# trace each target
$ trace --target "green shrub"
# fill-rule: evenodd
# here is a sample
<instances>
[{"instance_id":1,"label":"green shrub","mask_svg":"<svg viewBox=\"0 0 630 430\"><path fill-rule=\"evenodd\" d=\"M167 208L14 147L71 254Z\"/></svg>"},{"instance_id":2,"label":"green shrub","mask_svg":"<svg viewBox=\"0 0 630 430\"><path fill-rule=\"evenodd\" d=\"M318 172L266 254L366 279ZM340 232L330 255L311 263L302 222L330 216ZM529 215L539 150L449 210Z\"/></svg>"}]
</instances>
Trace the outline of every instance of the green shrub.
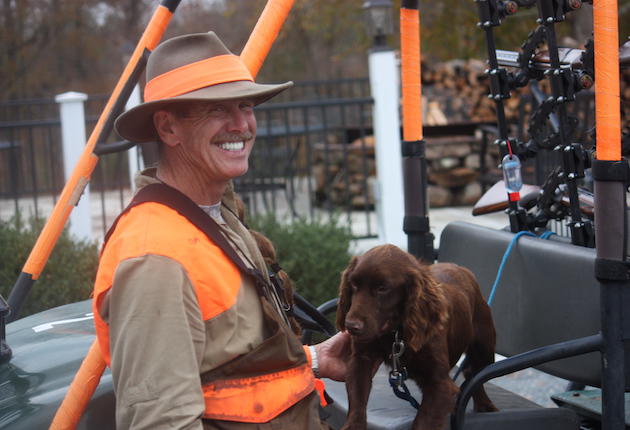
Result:
<instances>
[{"instance_id":1,"label":"green shrub","mask_svg":"<svg viewBox=\"0 0 630 430\"><path fill-rule=\"evenodd\" d=\"M319 221L308 221L304 219L297 219L290 223L286 224L278 222L271 214L250 219L250 227L265 234L273 243L276 249L279 264L289 275L294 282L296 290L309 301L317 306L326 301L337 296L341 273L348 263L351 257L349 247L352 236L350 229L340 226L336 218L326 223Z\"/></svg>"},{"instance_id":2,"label":"green shrub","mask_svg":"<svg viewBox=\"0 0 630 430\"><path fill-rule=\"evenodd\" d=\"M92 290L98 263L98 249L95 242L77 241L72 240L65 229L55 247L42 273L31 289L20 312L20 318L53 307L89 298ZM22 222L18 219L7 222L0 221L0 292L6 300L12 288L26 261L43 226L43 220L31 220L28 228L23 226Z\"/></svg>"}]
</instances>

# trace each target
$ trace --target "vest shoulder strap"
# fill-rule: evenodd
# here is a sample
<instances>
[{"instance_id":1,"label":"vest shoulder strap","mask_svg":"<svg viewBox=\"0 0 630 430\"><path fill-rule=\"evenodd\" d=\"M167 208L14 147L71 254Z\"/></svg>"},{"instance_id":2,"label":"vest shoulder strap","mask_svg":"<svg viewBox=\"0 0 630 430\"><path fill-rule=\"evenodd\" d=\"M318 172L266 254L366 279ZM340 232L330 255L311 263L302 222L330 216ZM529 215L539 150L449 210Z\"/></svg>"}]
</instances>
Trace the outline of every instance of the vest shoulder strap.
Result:
<instances>
[{"instance_id":1,"label":"vest shoulder strap","mask_svg":"<svg viewBox=\"0 0 630 430\"><path fill-rule=\"evenodd\" d=\"M261 287L267 283L261 273L255 268L251 268L247 266L227 240L221 233L219 225L195 203L185 195L174 188L162 183L154 183L144 187L137 192L128 206L121 212L112 225L105 236L103 245L103 249L114 231L120 218L134 207L143 203L152 202L158 203L173 209L203 232L211 241L223 251L226 255L243 273L247 273L254 277L257 286L260 292L264 294L264 289Z\"/></svg>"}]
</instances>

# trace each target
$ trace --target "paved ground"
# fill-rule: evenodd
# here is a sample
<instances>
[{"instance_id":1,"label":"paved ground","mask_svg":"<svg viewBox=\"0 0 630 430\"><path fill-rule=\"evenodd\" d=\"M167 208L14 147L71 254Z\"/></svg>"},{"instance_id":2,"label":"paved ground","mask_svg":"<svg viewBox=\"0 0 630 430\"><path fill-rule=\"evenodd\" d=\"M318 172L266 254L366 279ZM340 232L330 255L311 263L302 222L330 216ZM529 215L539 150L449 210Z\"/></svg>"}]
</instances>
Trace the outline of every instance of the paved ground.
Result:
<instances>
[{"instance_id":1,"label":"paved ground","mask_svg":"<svg viewBox=\"0 0 630 430\"><path fill-rule=\"evenodd\" d=\"M515 392L528 399L543 406L549 407L556 406L554 402L550 399L551 395L567 391L568 381L538 371L534 369L528 369L494 379L493 383L511 391ZM497 359L501 359L500 355Z\"/></svg>"}]
</instances>

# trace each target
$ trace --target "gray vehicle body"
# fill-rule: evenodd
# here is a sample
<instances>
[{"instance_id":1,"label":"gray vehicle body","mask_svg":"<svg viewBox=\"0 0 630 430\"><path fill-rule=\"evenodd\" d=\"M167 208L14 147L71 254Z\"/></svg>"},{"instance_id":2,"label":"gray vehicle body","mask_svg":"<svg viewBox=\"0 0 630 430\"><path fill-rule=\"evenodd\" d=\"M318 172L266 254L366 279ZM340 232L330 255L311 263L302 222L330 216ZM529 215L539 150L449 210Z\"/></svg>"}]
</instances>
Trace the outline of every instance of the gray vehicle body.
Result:
<instances>
[{"instance_id":1,"label":"gray vehicle body","mask_svg":"<svg viewBox=\"0 0 630 430\"><path fill-rule=\"evenodd\" d=\"M7 325L6 330L7 343L12 350L13 356L9 362L0 366L0 429L22 430L44 429L48 428L80 365L95 337L95 333L90 300L62 306L20 319ZM111 373L107 369L77 428L85 430L115 429L115 405L111 377Z\"/></svg>"}]
</instances>

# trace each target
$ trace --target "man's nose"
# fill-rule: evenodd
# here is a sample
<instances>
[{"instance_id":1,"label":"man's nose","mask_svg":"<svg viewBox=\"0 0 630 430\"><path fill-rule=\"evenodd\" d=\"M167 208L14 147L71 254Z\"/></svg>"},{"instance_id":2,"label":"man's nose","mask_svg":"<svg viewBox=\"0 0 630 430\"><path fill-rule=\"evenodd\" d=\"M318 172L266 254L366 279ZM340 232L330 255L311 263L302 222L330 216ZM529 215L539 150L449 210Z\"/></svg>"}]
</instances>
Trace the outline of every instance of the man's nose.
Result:
<instances>
[{"instance_id":1,"label":"man's nose","mask_svg":"<svg viewBox=\"0 0 630 430\"><path fill-rule=\"evenodd\" d=\"M239 110L234 110L236 111L231 112L230 118L228 126L228 131L233 132L244 132L249 130L249 124L245 113Z\"/></svg>"}]
</instances>

